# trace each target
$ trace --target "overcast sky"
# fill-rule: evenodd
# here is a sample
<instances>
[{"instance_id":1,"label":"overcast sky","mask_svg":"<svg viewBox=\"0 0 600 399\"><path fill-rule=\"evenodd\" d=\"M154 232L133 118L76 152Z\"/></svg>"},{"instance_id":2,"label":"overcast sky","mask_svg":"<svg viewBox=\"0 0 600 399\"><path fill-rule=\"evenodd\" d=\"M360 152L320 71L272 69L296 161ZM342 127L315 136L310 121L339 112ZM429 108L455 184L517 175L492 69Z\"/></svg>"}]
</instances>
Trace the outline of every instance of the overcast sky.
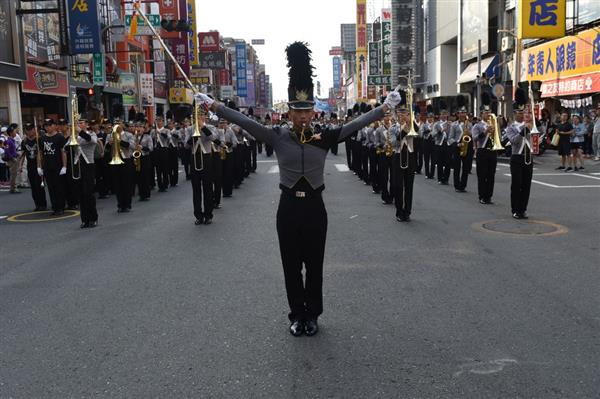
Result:
<instances>
[{"instance_id":1,"label":"overcast sky","mask_svg":"<svg viewBox=\"0 0 600 399\"><path fill-rule=\"evenodd\" d=\"M265 39L266 44L262 46L255 46L261 63L266 65L267 74L272 77L274 101L287 99L287 89L288 81L284 48L295 40L306 41L313 52L313 63L316 68L315 72L317 76L314 80L316 95L316 83L318 79L321 83L321 96L326 98L328 88L332 86L332 60L328 53L330 47L340 45L340 23L355 23L356 0L305 0L301 1L279 0L261 0L257 1L239 0L196 0L198 24L198 31L218 30L222 36L245 40L249 42L253 39ZM372 0L372 9L381 8L382 0Z\"/></svg>"}]
</instances>

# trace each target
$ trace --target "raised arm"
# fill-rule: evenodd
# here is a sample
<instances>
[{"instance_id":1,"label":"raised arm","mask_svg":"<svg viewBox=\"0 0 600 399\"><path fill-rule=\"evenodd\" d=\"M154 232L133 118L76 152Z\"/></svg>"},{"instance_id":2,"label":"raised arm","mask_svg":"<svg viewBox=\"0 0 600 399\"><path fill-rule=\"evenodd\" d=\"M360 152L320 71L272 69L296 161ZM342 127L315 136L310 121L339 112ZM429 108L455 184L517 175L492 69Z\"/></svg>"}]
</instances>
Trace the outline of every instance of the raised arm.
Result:
<instances>
[{"instance_id":1,"label":"raised arm","mask_svg":"<svg viewBox=\"0 0 600 399\"><path fill-rule=\"evenodd\" d=\"M383 119L385 113L384 109L385 105L382 105L365 114L345 125L341 129L339 140L343 140L350 135L356 131L378 120Z\"/></svg>"},{"instance_id":2,"label":"raised arm","mask_svg":"<svg viewBox=\"0 0 600 399\"><path fill-rule=\"evenodd\" d=\"M239 112L227 107L222 104L219 104L214 107L216 111L217 115L241 127L250 133L253 137L270 145L273 145L277 136L276 132L272 129L267 128L251 119Z\"/></svg>"}]
</instances>

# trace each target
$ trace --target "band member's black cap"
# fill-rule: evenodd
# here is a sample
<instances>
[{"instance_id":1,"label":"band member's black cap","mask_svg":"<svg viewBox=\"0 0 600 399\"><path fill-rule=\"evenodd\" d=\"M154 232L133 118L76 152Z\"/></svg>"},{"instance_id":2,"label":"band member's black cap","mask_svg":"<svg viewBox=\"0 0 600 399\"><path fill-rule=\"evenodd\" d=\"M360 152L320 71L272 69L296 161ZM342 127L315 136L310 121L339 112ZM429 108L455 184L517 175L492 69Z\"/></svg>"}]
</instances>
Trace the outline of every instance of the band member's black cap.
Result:
<instances>
[{"instance_id":1,"label":"band member's black cap","mask_svg":"<svg viewBox=\"0 0 600 399\"><path fill-rule=\"evenodd\" d=\"M48 118L44 120L44 125L48 126L53 125L55 125L56 124L54 120L50 118Z\"/></svg>"},{"instance_id":2,"label":"band member's black cap","mask_svg":"<svg viewBox=\"0 0 600 399\"><path fill-rule=\"evenodd\" d=\"M464 96L460 95L456 97L457 111L457 113L465 113L469 112L467 110L466 104L467 106L467 100Z\"/></svg>"},{"instance_id":3,"label":"band member's black cap","mask_svg":"<svg viewBox=\"0 0 600 399\"><path fill-rule=\"evenodd\" d=\"M24 129L28 131L29 130L35 129L33 128L36 126L32 123L27 123L24 125Z\"/></svg>"},{"instance_id":4,"label":"band member's black cap","mask_svg":"<svg viewBox=\"0 0 600 399\"><path fill-rule=\"evenodd\" d=\"M311 50L307 47L306 43L297 41L289 45L286 49L287 61L287 65L289 69L289 76L288 95L289 99L288 104L289 108L294 109L310 110L314 108L314 88L312 79L314 67L311 64L312 57Z\"/></svg>"},{"instance_id":5,"label":"band member's black cap","mask_svg":"<svg viewBox=\"0 0 600 399\"><path fill-rule=\"evenodd\" d=\"M60 125L66 125L69 123L65 120L67 119L61 118L59 118L57 124Z\"/></svg>"},{"instance_id":6,"label":"band member's black cap","mask_svg":"<svg viewBox=\"0 0 600 399\"><path fill-rule=\"evenodd\" d=\"M481 104L480 110L483 112L491 112L491 108L490 106L491 102L491 98L489 94L490 93L485 92L483 94L482 92L481 98L482 106Z\"/></svg>"},{"instance_id":7,"label":"band member's black cap","mask_svg":"<svg viewBox=\"0 0 600 399\"><path fill-rule=\"evenodd\" d=\"M433 117L434 115L434 110L432 105L427 105L427 116L429 117Z\"/></svg>"},{"instance_id":8,"label":"band member's black cap","mask_svg":"<svg viewBox=\"0 0 600 399\"><path fill-rule=\"evenodd\" d=\"M525 111L525 106L527 103L528 98L527 94L524 89L518 87L515 93L515 100L513 104L513 111L516 112L521 113Z\"/></svg>"}]
</instances>

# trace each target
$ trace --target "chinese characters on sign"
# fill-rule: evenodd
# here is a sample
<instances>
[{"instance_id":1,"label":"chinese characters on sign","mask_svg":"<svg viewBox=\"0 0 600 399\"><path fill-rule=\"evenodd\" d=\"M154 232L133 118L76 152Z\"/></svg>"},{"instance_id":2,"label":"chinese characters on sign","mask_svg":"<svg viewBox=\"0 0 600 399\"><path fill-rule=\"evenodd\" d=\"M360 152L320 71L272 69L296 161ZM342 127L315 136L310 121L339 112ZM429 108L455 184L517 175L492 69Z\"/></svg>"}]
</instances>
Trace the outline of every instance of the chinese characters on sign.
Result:
<instances>
[{"instance_id":1,"label":"chinese characters on sign","mask_svg":"<svg viewBox=\"0 0 600 399\"><path fill-rule=\"evenodd\" d=\"M519 0L519 9L518 34L519 38L556 38L565 36L566 24L566 0Z\"/></svg>"},{"instance_id":2,"label":"chinese characters on sign","mask_svg":"<svg viewBox=\"0 0 600 399\"><path fill-rule=\"evenodd\" d=\"M190 67L190 63L188 49L188 43L187 38L180 38L176 39L171 39L171 51L177 62L183 70L185 74L189 76ZM179 71L175 67L175 80L184 80L184 77L180 75Z\"/></svg>"},{"instance_id":3,"label":"chinese characters on sign","mask_svg":"<svg viewBox=\"0 0 600 399\"><path fill-rule=\"evenodd\" d=\"M385 75L369 75L368 78L368 85L371 86L391 86L391 76Z\"/></svg>"},{"instance_id":4,"label":"chinese characters on sign","mask_svg":"<svg viewBox=\"0 0 600 399\"><path fill-rule=\"evenodd\" d=\"M341 84L341 57L337 56L333 58L333 81L334 91L336 96L340 94Z\"/></svg>"},{"instance_id":5,"label":"chinese characters on sign","mask_svg":"<svg viewBox=\"0 0 600 399\"><path fill-rule=\"evenodd\" d=\"M356 0L356 65L357 87L358 88L357 97L358 101L363 101L367 99L366 85L364 81L367 75L367 64L368 60L367 45L367 35L366 12L366 0Z\"/></svg>"},{"instance_id":6,"label":"chinese characters on sign","mask_svg":"<svg viewBox=\"0 0 600 399\"><path fill-rule=\"evenodd\" d=\"M544 81L561 79L598 71L600 63L600 32L592 29L580 33L576 36L569 36L526 49L522 54L522 72L523 80L537 80Z\"/></svg>"},{"instance_id":7,"label":"chinese characters on sign","mask_svg":"<svg viewBox=\"0 0 600 399\"><path fill-rule=\"evenodd\" d=\"M200 53L199 60L199 64L200 68L205 69L223 69L226 67L225 58L225 51L218 51L220 52L204 53Z\"/></svg>"},{"instance_id":8,"label":"chinese characters on sign","mask_svg":"<svg viewBox=\"0 0 600 399\"><path fill-rule=\"evenodd\" d=\"M376 75L380 73L380 54L381 56L380 47L380 42L369 42L369 46L368 50L369 54L369 75Z\"/></svg>"},{"instance_id":9,"label":"chinese characters on sign","mask_svg":"<svg viewBox=\"0 0 600 399\"><path fill-rule=\"evenodd\" d=\"M69 0L68 3L69 14L71 54L88 54L101 52L100 41L100 34L98 13L96 1L88 0Z\"/></svg>"},{"instance_id":10,"label":"chinese characters on sign","mask_svg":"<svg viewBox=\"0 0 600 399\"><path fill-rule=\"evenodd\" d=\"M245 43L236 43L236 81L237 95L240 97L247 97L247 90L246 67L246 47Z\"/></svg>"},{"instance_id":11,"label":"chinese characters on sign","mask_svg":"<svg viewBox=\"0 0 600 399\"><path fill-rule=\"evenodd\" d=\"M392 35L391 18L391 9L382 9L382 69L383 75L391 75L392 71L392 46L391 39Z\"/></svg>"},{"instance_id":12,"label":"chinese characters on sign","mask_svg":"<svg viewBox=\"0 0 600 399\"><path fill-rule=\"evenodd\" d=\"M140 73L140 88L142 100L142 106L146 107L150 107L154 106L154 87L153 74L147 73Z\"/></svg>"},{"instance_id":13,"label":"chinese characters on sign","mask_svg":"<svg viewBox=\"0 0 600 399\"><path fill-rule=\"evenodd\" d=\"M592 93L596 93L600 91L600 73L593 73L577 77L543 82L541 86L542 97L563 96Z\"/></svg>"}]
</instances>

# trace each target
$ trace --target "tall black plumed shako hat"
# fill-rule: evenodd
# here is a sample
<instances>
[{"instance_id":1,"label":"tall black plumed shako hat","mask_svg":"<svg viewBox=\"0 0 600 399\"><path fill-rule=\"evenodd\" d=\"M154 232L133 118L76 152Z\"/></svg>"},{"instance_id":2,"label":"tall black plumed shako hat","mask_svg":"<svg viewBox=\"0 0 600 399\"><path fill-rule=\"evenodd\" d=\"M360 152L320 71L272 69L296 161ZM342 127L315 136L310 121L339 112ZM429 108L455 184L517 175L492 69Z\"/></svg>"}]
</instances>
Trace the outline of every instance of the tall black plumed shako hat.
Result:
<instances>
[{"instance_id":1,"label":"tall black plumed shako hat","mask_svg":"<svg viewBox=\"0 0 600 399\"><path fill-rule=\"evenodd\" d=\"M528 96L525 90L519 87L515 92L515 100L513 104L513 111L516 112L524 112L528 100Z\"/></svg>"},{"instance_id":2,"label":"tall black plumed shako hat","mask_svg":"<svg viewBox=\"0 0 600 399\"><path fill-rule=\"evenodd\" d=\"M312 57L311 52L306 43L297 41L289 45L286 49L288 72L289 78L288 95L289 99L288 104L289 108L294 109L313 109L314 105L314 99L313 72L314 68L311 63Z\"/></svg>"}]
</instances>

